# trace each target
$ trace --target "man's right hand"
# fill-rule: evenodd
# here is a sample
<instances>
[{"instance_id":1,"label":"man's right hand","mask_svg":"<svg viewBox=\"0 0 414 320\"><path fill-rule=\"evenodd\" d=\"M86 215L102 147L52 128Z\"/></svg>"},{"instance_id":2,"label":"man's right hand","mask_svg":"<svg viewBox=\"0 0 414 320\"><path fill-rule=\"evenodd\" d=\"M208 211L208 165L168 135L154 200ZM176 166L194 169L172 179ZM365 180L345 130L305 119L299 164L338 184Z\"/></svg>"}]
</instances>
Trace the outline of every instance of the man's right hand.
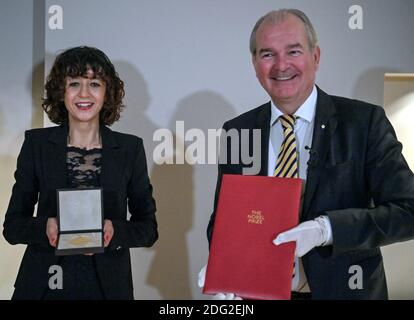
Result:
<instances>
[{"instance_id":1,"label":"man's right hand","mask_svg":"<svg viewBox=\"0 0 414 320\"><path fill-rule=\"evenodd\" d=\"M242 298L238 296L237 296L233 293L218 293L213 296L214 301L215 300L242 300ZM198 286L203 289L205 282L206 268L207 266L205 265L200 271L198 275Z\"/></svg>"},{"instance_id":2,"label":"man's right hand","mask_svg":"<svg viewBox=\"0 0 414 320\"><path fill-rule=\"evenodd\" d=\"M49 242L49 243L52 247L56 247L57 240L58 234L58 230L57 219L55 218L48 218L47 223L46 232Z\"/></svg>"}]
</instances>

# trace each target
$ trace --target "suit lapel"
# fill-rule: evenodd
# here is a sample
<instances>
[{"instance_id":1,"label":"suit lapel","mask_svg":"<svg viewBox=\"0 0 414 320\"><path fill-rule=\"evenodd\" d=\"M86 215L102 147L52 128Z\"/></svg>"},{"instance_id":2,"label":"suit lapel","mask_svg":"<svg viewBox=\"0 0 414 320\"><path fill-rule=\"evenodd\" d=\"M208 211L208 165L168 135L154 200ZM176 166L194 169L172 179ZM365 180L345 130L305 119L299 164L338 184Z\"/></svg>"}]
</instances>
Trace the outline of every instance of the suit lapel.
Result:
<instances>
[{"instance_id":1,"label":"suit lapel","mask_svg":"<svg viewBox=\"0 0 414 320\"><path fill-rule=\"evenodd\" d=\"M259 113L255 124L255 128L261 130L261 160L260 158L261 165L260 170L258 175L263 176L267 176L268 166L269 139L270 131L271 103L265 104ZM252 144L249 150L254 150ZM250 139L250 144L253 143L253 139Z\"/></svg>"},{"instance_id":2,"label":"suit lapel","mask_svg":"<svg viewBox=\"0 0 414 320\"><path fill-rule=\"evenodd\" d=\"M67 188L66 161L66 153L67 137L68 129L67 125L61 125L61 126L54 128L52 132L49 137L42 155L43 160L42 162L44 166L42 171L45 172L46 180L48 186L48 190L54 190L63 188Z\"/></svg>"},{"instance_id":3,"label":"suit lapel","mask_svg":"<svg viewBox=\"0 0 414 320\"><path fill-rule=\"evenodd\" d=\"M319 182L321 174L324 168L330 144L331 138L334 134L337 124L336 110L332 99L324 92L318 88L318 97L315 116L315 121L312 144L312 151L317 152L312 155L318 159L314 160L314 165L309 165L307 175L306 187L303 206L303 216L306 217L310 208L311 203Z\"/></svg>"},{"instance_id":4,"label":"suit lapel","mask_svg":"<svg viewBox=\"0 0 414 320\"><path fill-rule=\"evenodd\" d=\"M105 190L117 189L119 185L125 163L125 156L124 151L119 149L119 145L116 138L114 134L110 129L105 126L101 126L102 144L102 168L100 180L102 188Z\"/></svg>"}]
</instances>

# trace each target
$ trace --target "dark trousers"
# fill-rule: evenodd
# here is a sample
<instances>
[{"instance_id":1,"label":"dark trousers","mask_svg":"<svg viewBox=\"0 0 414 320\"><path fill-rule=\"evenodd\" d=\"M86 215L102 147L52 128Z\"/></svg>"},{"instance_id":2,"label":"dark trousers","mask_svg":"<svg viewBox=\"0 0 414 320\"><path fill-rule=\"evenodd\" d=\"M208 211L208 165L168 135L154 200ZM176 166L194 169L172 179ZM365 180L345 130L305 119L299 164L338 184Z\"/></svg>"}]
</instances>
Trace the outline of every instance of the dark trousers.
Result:
<instances>
[{"instance_id":1,"label":"dark trousers","mask_svg":"<svg viewBox=\"0 0 414 320\"><path fill-rule=\"evenodd\" d=\"M310 292L308 293L304 293L296 292L292 291L291 294L291 300L311 300L312 296Z\"/></svg>"}]
</instances>

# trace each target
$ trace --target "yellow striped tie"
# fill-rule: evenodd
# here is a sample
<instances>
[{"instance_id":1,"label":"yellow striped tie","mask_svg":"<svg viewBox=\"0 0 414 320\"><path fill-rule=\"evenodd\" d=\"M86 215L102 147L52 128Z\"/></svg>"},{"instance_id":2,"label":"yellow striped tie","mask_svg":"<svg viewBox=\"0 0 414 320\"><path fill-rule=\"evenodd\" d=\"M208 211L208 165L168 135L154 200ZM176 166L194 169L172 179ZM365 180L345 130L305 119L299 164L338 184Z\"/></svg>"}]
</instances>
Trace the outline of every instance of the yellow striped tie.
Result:
<instances>
[{"instance_id":1,"label":"yellow striped tie","mask_svg":"<svg viewBox=\"0 0 414 320\"><path fill-rule=\"evenodd\" d=\"M284 134L284 139L281 145L279 154L277 160L277 164L274 173L274 177L298 178L298 170L296 140L294 130L294 126L297 118L293 115L283 115L279 117L283 128ZM293 266L292 279L296 276L295 270L295 266L297 262L297 258L296 257Z\"/></svg>"},{"instance_id":2,"label":"yellow striped tie","mask_svg":"<svg viewBox=\"0 0 414 320\"><path fill-rule=\"evenodd\" d=\"M283 128L284 133L284 137L277 160L277 164L274 173L274 177L298 178L298 160L295 134L294 131L294 127L296 119L295 115L283 115L279 117Z\"/></svg>"}]
</instances>

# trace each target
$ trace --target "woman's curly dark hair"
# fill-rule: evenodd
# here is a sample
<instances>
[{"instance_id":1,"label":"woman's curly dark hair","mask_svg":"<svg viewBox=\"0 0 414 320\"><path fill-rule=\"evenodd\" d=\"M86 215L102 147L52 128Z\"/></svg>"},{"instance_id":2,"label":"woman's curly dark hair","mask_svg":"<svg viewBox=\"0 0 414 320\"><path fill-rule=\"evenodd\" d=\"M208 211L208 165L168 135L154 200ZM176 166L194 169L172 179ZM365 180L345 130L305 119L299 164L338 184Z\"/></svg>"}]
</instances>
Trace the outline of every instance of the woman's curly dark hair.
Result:
<instances>
[{"instance_id":1,"label":"woman's curly dark hair","mask_svg":"<svg viewBox=\"0 0 414 320\"><path fill-rule=\"evenodd\" d=\"M66 77L73 77L86 76L89 69L93 72L95 77L104 81L106 85L105 101L102 109L100 113L100 123L106 125L111 125L120 118L120 114L124 107L122 103L124 95L124 83L119 77L113 65L107 56L101 50L91 47L81 46L68 49L57 56L46 82L45 86L46 96L43 100L42 106L51 121L57 124L68 123L68 113L64 104L64 100Z\"/></svg>"}]
</instances>

